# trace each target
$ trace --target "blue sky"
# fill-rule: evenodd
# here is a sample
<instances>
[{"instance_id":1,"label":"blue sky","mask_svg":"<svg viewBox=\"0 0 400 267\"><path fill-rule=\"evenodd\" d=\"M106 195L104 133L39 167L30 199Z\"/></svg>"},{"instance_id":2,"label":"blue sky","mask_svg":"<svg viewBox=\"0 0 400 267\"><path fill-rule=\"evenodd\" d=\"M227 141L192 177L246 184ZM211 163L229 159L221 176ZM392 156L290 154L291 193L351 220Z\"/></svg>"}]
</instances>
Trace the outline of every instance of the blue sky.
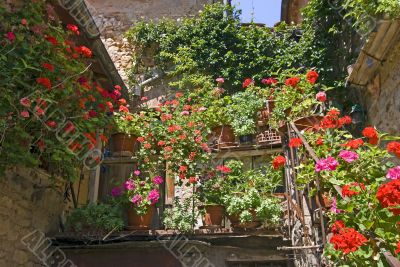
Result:
<instances>
[{"instance_id":1,"label":"blue sky","mask_svg":"<svg viewBox=\"0 0 400 267\"><path fill-rule=\"evenodd\" d=\"M260 23L264 23L268 26L273 26L275 23L280 21L281 5L281 0L232 0L232 4L237 6L240 9L242 9L242 22L250 22L254 17L254 22Z\"/></svg>"}]
</instances>

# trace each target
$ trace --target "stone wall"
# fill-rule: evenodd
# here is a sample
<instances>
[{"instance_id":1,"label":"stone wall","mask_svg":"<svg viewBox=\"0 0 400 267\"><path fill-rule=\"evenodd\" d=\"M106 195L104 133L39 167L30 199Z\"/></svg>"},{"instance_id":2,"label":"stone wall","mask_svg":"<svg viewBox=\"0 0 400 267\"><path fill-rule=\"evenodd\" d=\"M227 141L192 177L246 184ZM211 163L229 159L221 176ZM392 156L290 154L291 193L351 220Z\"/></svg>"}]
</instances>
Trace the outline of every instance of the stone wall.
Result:
<instances>
[{"instance_id":1,"label":"stone wall","mask_svg":"<svg viewBox=\"0 0 400 267\"><path fill-rule=\"evenodd\" d=\"M359 89L360 97L364 103L363 104L367 111L368 124L376 126L378 130L398 135L400 131L400 89L399 91L400 83L400 42L393 49L387 60L383 62L376 75L369 84L366 89Z\"/></svg>"},{"instance_id":2,"label":"stone wall","mask_svg":"<svg viewBox=\"0 0 400 267\"><path fill-rule=\"evenodd\" d=\"M304 6L306 6L309 0L282 0L282 5L281 20L284 21L289 24L291 23L295 23L296 24L301 22L302 21L301 10Z\"/></svg>"},{"instance_id":3,"label":"stone wall","mask_svg":"<svg viewBox=\"0 0 400 267\"><path fill-rule=\"evenodd\" d=\"M37 257L32 254L27 247L21 241L23 237L36 230L46 234L50 234L58 231L60 223L60 217L64 207L63 196L64 185L60 182L56 185L50 181L49 176L45 173L37 170L20 168L13 168L8 171L5 176L0 177L0 266L20 267L40 266L44 266Z\"/></svg>"},{"instance_id":4,"label":"stone wall","mask_svg":"<svg viewBox=\"0 0 400 267\"><path fill-rule=\"evenodd\" d=\"M111 1L99 0L86 0L86 4L91 12L100 31L102 40L106 47L120 74L124 81L127 82L127 75L126 70L130 69L132 63L130 55L132 48L128 45L127 41L123 36L124 32L136 21L145 19L148 20L156 20L164 17L177 18L188 15L195 15L202 8L203 4L215 2L212 0L115 0Z\"/></svg>"}]
</instances>

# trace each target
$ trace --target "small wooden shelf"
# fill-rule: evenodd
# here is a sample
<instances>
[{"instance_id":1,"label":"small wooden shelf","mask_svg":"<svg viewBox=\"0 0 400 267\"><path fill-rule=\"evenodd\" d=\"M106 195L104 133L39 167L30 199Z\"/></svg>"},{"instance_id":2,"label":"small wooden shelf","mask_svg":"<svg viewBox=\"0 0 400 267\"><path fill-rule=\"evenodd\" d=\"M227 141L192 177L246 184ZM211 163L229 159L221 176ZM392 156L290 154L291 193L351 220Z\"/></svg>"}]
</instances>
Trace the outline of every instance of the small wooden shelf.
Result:
<instances>
[{"instance_id":1,"label":"small wooden shelf","mask_svg":"<svg viewBox=\"0 0 400 267\"><path fill-rule=\"evenodd\" d=\"M137 158L135 157L105 157L102 163L103 164L109 165L112 164L133 164L137 162Z\"/></svg>"}]
</instances>

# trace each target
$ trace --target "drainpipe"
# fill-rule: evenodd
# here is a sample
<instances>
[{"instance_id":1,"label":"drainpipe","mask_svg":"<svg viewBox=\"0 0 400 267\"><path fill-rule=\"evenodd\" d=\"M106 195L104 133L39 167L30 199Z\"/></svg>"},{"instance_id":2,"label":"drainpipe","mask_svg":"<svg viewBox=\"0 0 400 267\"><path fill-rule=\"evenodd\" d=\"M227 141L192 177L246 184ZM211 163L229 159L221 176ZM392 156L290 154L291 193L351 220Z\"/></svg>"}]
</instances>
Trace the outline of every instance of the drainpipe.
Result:
<instances>
[{"instance_id":1,"label":"drainpipe","mask_svg":"<svg viewBox=\"0 0 400 267\"><path fill-rule=\"evenodd\" d=\"M131 91L135 92L134 93L134 95L141 96L141 88L144 86L157 80L163 76L163 73L158 73L152 77L134 86L136 87L132 88L131 87Z\"/></svg>"}]
</instances>

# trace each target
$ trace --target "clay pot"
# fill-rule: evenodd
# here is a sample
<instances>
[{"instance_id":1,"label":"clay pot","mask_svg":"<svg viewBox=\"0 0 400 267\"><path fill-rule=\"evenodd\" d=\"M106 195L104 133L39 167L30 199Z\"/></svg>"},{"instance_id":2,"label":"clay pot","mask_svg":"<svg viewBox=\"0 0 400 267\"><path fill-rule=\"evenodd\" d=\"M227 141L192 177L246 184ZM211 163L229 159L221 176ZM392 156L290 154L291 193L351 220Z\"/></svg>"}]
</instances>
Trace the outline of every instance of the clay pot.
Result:
<instances>
[{"instance_id":1,"label":"clay pot","mask_svg":"<svg viewBox=\"0 0 400 267\"><path fill-rule=\"evenodd\" d=\"M205 213L203 217L203 225L206 226L216 226L220 227L222 224L222 222L224 214L224 207L220 205L205 205L203 208L205 209Z\"/></svg>"},{"instance_id":2,"label":"clay pot","mask_svg":"<svg viewBox=\"0 0 400 267\"><path fill-rule=\"evenodd\" d=\"M319 125L323 118L323 116L315 115L311 115L313 116L309 116L298 119L294 121L294 123L298 129L299 131L315 128Z\"/></svg>"},{"instance_id":3,"label":"clay pot","mask_svg":"<svg viewBox=\"0 0 400 267\"><path fill-rule=\"evenodd\" d=\"M261 226L261 222L258 219L255 211L253 210L249 211L251 212L253 218L251 222L241 223L240 222L239 215L235 214L231 215L228 214L227 216L231 223L231 226L234 228L247 229L254 229L260 226Z\"/></svg>"},{"instance_id":4,"label":"clay pot","mask_svg":"<svg viewBox=\"0 0 400 267\"><path fill-rule=\"evenodd\" d=\"M146 214L142 215L138 215L135 210L135 208L133 205L129 207L128 212L128 229L133 230L143 230L150 229L152 222L153 215L154 215L156 210L155 205L151 205L148 209Z\"/></svg>"},{"instance_id":5,"label":"clay pot","mask_svg":"<svg viewBox=\"0 0 400 267\"><path fill-rule=\"evenodd\" d=\"M112 146L111 148L113 153L129 152L132 154L134 153L135 145L137 138L136 136L123 133L116 133L111 136L112 140Z\"/></svg>"},{"instance_id":6,"label":"clay pot","mask_svg":"<svg viewBox=\"0 0 400 267\"><path fill-rule=\"evenodd\" d=\"M232 127L228 125L222 125L224 126L219 126L212 129L212 132L210 138L216 142L214 142L219 148L223 147L227 147L232 146L235 144L235 136Z\"/></svg>"}]
</instances>

